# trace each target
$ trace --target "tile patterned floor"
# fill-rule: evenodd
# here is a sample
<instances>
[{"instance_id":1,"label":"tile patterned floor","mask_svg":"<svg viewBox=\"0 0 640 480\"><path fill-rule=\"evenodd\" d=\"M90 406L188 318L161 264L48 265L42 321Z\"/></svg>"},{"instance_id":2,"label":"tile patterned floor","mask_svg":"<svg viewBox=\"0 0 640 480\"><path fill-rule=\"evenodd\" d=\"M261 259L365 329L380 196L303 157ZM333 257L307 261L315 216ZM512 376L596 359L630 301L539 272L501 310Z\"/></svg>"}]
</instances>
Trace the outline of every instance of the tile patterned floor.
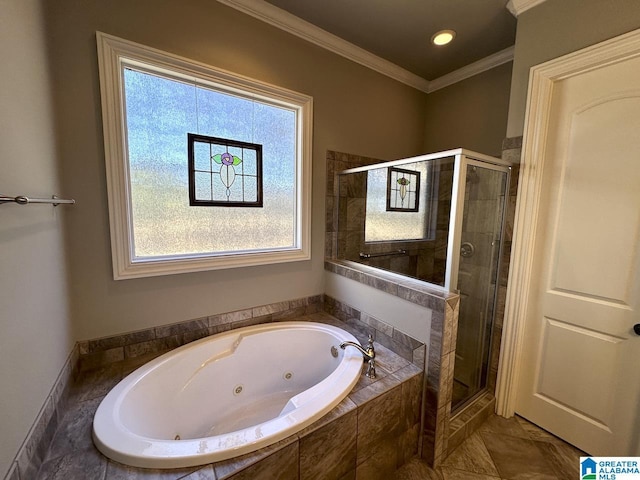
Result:
<instances>
[{"instance_id":1,"label":"tile patterned floor","mask_svg":"<svg viewBox=\"0 0 640 480\"><path fill-rule=\"evenodd\" d=\"M508 419L493 415L470 437L447 458L441 467L434 470L418 459L414 459L397 471L396 480L573 480L579 478L579 457L586 454L518 416Z\"/></svg>"}]
</instances>

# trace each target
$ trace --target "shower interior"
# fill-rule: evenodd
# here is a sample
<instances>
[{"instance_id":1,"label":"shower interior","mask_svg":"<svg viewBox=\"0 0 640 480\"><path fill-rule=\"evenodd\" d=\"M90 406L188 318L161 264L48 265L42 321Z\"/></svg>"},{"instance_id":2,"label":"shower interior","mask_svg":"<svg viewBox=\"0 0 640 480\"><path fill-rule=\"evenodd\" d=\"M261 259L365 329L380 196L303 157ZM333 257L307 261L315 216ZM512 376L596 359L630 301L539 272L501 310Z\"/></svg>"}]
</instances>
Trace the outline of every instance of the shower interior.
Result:
<instances>
[{"instance_id":1,"label":"shower interior","mask_svg":"<svg viewBox=\"0 0 640 480\"><path fill-rule=\"evenodd\" d=\"M337 253L338 259L364 264L423 281L461 295L454 373L452 411L462 408L487 389L492 335L496 305L505 214L510 172L509 162L461 149L453 150L345 170L338 174L339 189Z\"/></svg>"}]
</instances>

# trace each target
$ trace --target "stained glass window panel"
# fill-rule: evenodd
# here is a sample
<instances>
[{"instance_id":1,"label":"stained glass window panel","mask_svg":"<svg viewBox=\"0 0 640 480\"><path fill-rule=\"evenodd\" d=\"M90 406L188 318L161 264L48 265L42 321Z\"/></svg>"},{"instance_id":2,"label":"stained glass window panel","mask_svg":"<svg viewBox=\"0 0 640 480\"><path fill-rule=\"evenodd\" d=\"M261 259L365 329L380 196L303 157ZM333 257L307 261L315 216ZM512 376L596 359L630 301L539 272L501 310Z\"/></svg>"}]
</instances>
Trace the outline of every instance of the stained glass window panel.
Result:
<instances>
[{"instance_id":1,"label":"stained glass window panel","mask_svg":"<svg viewBox=\"0 0 640 480\"><path fill-rule=\"evenodd\" d=\"M189 161L189 184L190 206L245 207L263 207L262 188L262 145L192 134L188 135ZM207 192L201 188L200 182L203 177L208 179L210 187ZM207 149L208 163L197 159L202 156L203 146ZM250 164L245 168L248 157Z\"/></svg>"},{"instance_id":2,"label":"stained glass window panel","mask_svg":"<svg viewBox=\"0 0 640 480\"><path fill-rule=\"evenodd\" d=\"M428 190L434 187L428 182L421 188L418 212L392 211L387 211L387 197L389 181L387 168L368 170L365 227L365 242L376 242L396 240L419 240L426 239L429 235L428 216L427 212L432 206L428 200ZM418 162L403 166L408 170L420 173L422 178L429 179L428 171L430 167L424 162Z\"/></svg>"},{"instance_id":3,"label":"stained glass window panel","mask_svg":"<svg viewBox=\"0 0 640 480\"><path fill-rule=\"evenodd\" d=\"M417 212L419 208L420 180L420 172L397 168L389 167L387 174L387 203L386 210L400 212Z\"/></svg>"}]
</instances>

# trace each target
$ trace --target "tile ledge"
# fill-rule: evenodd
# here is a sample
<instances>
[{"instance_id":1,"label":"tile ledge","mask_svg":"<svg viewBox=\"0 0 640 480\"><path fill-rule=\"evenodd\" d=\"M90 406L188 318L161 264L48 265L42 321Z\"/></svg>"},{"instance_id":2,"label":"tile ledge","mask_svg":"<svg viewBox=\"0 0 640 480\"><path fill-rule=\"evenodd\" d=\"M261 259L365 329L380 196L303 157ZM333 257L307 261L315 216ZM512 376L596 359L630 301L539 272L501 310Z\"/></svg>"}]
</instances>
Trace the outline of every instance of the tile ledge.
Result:
<instances>
[{"instance_id":1,"label":"tile ledge","mask_svg":"<svg viewBox=\"0 0 640 480\"><path fill-rule=\"evenodd\" d=\"M459 297L459 293L450 292L439 286L386 271L347 260L342 260L327 258L325 260L325 270L338 275L344 276L338 271L328 268L326 264L333 265L354 271L371 278L380 279L394 284L399 287L402 287L416 293L428 295L438 299L449 300Z\"/></svg>"}]
</instances>

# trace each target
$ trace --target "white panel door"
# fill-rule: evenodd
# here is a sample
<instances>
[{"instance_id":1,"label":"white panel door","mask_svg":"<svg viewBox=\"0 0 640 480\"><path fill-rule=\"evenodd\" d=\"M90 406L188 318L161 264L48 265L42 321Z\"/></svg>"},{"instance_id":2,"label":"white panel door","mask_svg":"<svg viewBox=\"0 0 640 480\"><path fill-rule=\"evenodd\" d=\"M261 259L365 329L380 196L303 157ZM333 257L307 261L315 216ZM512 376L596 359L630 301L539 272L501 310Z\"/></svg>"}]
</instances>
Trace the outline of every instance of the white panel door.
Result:
<instances>
[{"instance_id":1,"label":"white panel door","mask_svg":"<svg viewBox=\"0 0 640 480\"><path fill-rule=\"evenodd\" d=\"M546 141L543 149L544 167L535 235L528 306L526 314L522 358L516 403L517 413L593 455L640 455L640 337L634 333L633 325L639 323L640 273L640 58L636 57L588 71L556 82L553 87Z\"/></svg>"}]
</instances>

